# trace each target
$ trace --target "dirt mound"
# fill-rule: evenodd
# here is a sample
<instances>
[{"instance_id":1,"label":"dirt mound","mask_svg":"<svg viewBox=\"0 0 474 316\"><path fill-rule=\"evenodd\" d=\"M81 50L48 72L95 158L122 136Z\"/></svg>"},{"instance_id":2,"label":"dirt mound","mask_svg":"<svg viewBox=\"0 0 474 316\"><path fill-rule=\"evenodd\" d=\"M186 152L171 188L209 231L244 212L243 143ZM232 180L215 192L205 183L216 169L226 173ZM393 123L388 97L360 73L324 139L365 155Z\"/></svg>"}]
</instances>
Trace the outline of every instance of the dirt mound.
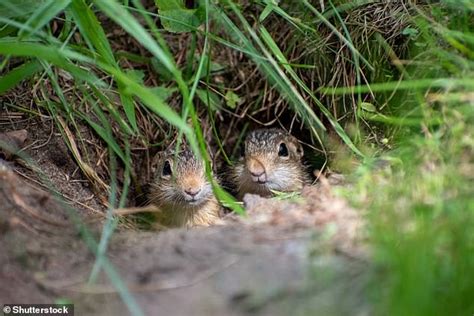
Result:
<instances>
[{"instance_id":1,"label":"dirt mound","mask_svg":"<svg viewBox=\"0 0 474 316\"><path fill-rule=\"evenodd\" d=\"M109 258L141 307L146 314L183 315L237 315L256 314L263 315L365 313L369 308L363 292L367 283L367 264L363 256L357 258L337 250L337 240L324 238L323 229L302 225L281 225L265 221L258 223L251 220L258 203L252 206L248 220L227 220L228 224L205 229L169 230L161 233L140 231L121 230L113 235L108 252ZM78 314L129 314L120 297L105 275L101 275L97 283L87 284L95 258L82 239L81 223L88 218L46 193L27 184L2 163L0 174L0 242L3 250L0 254L0 283L10 285L0 289L0 302L27 302L50 303L62 297L73 301ZM286 205L274 200L265 207L274 213ZM94 237L99 235L98 225L88 227ZM294 216L296 204L287 210Z\"/></svg>"}]
</instances>

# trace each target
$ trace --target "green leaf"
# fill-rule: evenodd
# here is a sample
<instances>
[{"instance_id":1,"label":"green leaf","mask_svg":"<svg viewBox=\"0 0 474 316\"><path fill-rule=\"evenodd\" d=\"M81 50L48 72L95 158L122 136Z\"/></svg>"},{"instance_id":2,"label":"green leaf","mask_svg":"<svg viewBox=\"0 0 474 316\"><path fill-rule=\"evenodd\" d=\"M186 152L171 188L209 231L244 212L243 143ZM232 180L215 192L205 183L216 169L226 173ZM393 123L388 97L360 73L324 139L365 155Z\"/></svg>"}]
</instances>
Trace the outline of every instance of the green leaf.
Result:
<instances>
[{"instance_id":1,"label":"green leaf","mask_svg":"<svg viewBox=\"0 0 474 316\"><path fill-rule=\"evenodd\" d=\"M186 9L185 5L183 0L155 0L155 3L158 8L161 12L162 9L164 11L169 10L182 9Z\"/></svg>"},{"instance_id":2,"label":"green leaf","mask_svg":"<svg viewBox=\"0 0 474 316\"><path fill-rule=\"evenodd\" d=\"M128 70L124 72L134 80L137 82L142 83L145 77L145 75L144 71L140 70L139 70L131 69L133 70Z\"/></svg>"},{"instance_id":3,"label":"green leaf","mask_svg":"<svg viewBox=\"0 0 474 316\"><path fill-rule=\"evenodd\" d=\"M410 36L412 37L417 35L420 32L416 29L411 27L406 27L402 32L401 34L403 35Z\"/></svg>"},{"instance_id":4,"label":"green leaf","mask_svg":"<svg viewBox=\"0 0 474 316\"><path fill-rule=\"evenodd\" d=\"M241 98L235 93L231 90L229 90L225 95L225 97L226 103L229 108L234 109L241 103Z\"/></svg>"},{"instance_id":5,"label":"green leaf","mask_svg":"<svg viewBox=\"0 0 474 316\"><path fill-rule=\"evenodd\" d=\"M202 6L197 9L187 9L184 4L184 1L180 0L155 0L156 5L157 5L162 25L167 31L175 33L179 33L195 31L197 27L204 22L204 17L202 13Z\"/></svg>"},{"instance_id":6,"label":"green leaf","mask_svg":"<svg viewBox=\"0 0 474 316\"><path fill-rule=\"evenodd\" d=\"M260 15L259 20L261 22L262 22L272 13L274 8L274 4L270 3L265 7L265 8Z\"/></svg>"},{"instance_id":7,"label":"green leaf","mask_svg":"<svg viewBox=\"0 0 474 316\"><path fill-rule=\"evenodd\" d=\"M177 9L175 10L166 10L160 11L160 16L161 22L163 26L167 31L175 33L181 33L195 31L196 29L202 22L196 14L197 10L195 9Z\"/></svg>"},{"instance_id":8,"label":"green leaf","mask_svg":"<svg viewBox=\"0 0 474 316\"><path fill-rule=\"evenodd\" d=\"M364 110L368 112L376 113L377 112L376 108L373 104L366 102L361 102L360 105L360 107Z\"/></svg>"},{"instance_id":9,"label":"green leaf","mask_svg":"<svg viewBox=\"0 0 474 316\"><path fill-rule=\"evenodd\" d=\"M215 93L208 90L198 89L197 88L196 93L200 100L205 104L211 109L215 111L220 109L220 101L219 96Z\"/></svg>"},{"instance_id":10,"label":"green leaf","mask_svg":"<svg viewBox=\"0 0 474 316\"><path fill-rule=\"evenodd\" d=\"M161 99L165 101L175 92L178 90L176 88L172 88L161 86L157 87L151 88L152 92Z\"/></svg>"},{"instance_id":11,"label":"green leaf","mask_svg":"<svg viewBox=\"0 0 474 316\"><path fill-rule=\"evenodd\" d=\"M38 61L34 61L32 62L26 63L12 70L0 78L0 95L7 91L13 87L14 87L20 82L34 74L42 69L42 67Z\"/></svg>"}]
</instances>

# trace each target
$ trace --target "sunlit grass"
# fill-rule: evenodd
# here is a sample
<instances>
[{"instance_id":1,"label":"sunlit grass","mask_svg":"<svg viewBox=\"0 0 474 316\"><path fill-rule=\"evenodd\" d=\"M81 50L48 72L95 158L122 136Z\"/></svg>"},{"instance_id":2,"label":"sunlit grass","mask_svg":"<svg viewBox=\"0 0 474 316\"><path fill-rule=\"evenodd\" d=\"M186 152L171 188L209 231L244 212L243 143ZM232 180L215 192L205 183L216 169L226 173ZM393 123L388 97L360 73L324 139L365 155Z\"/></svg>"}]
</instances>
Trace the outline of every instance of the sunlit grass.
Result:
<instances>
[{"instance_id":1,"label":"sunlit grass","mask_svg":"<svg viewBox=\"0 0 474 316\"><path fill-rule=\"evenodd\" d=\"M395 100L405 100L400 106L393 106L392 116L378 114L379 122L394 129L397 141L395 150L384 153L383 157L393 162L390 167L379 169L364 165L354 173L354 188L344 191L358 208L367 210L370 226L370 241L373 246L376 268L372 287L377 314L404 315L465 315L474 311L472 296L474 292L474 232L471 228L474 222L474 141L474 113L472 103L474 69L470 53L474 46L468 41L463 41L461 45L446 38L442 42L430 28L431 23L437 24L427 16L443 9L443 18L447 15L451 17L450 23L443 25L448 34L465 31L466 25L458 21L467 21L466 16L473 16L467 11L462 11L461 6L452 11L446 8L435 7L415 23L420 34L413 50L413 61L424 60L422 65L414 64L406 68L407 80L377 83L366 86L336 88L331 93L349 93L354 89L363 93L369 92L392 93L401 96Z\"/></svg>"},{"instance_id":2,"label":"sunlit grass","mask_svg":"<svg viewBox=\"0 0 474 316\"><path fill-rule=\"evenodd\" d=\"M370 239L374 247L375 262L380 270L376 272L373 290L377 297L380 314L404 315L408 314L417 315L448 314L461 315L474 309L471 297L474 292L474 234L470 228L474 223L474 202L472 169L474 165L474 145L473 112L463 112L461 107L452 109L445 107L445 125L432 134L415 136L401 148L391 154L401 162L385 170L371 171L361 170L356 174L357 180L354 188L347 193L358 208L368 210L371 226Z\"/></svg>"}]
</instances>

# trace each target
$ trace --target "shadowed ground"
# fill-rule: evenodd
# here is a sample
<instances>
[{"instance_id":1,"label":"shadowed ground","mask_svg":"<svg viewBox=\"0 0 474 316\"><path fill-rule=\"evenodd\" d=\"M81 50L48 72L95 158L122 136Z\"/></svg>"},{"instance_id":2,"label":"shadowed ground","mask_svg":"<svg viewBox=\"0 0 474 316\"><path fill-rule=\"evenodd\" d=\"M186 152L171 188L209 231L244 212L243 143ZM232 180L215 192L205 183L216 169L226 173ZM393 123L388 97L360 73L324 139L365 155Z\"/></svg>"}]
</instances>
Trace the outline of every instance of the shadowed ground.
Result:
<instances>
[{"instance_id":1,"label":"shadowed ground","mask_svg":"<svg viewBox=\"0 0 474 316\"><path fill-rule=\"evenodd\" d=\"M309 217L298 220L298 204L303 211L306 203L271 201L249 196L249 219L227 219L227 225L205 229L171 230L159 233L121 229L112 238L108 253L110 259L145 313L149 315L285 315L328 315L347 314L364 315L370 313L365 290L367 284L368 268L364 253L338 239L338 233L328 234L324 229L327 225L308 222ZM74 302L77 314L129 314L126 308L105 275L101 275L97 284L86 285L95 259L86 246L64 207L48 194L26 184L3 164L0 174L0 267L0 303L50 303L59 298L66 298ZM98 236L98 225L91 225L92 232ZM263 208L265 200L269 207L257 213L256 208ZM291 212L280 211L277 207L282 207ZM343 223L338 220L332 220L333 224ZM269 223L278 219L281 223Z\"/></svg>"}]
</instances>

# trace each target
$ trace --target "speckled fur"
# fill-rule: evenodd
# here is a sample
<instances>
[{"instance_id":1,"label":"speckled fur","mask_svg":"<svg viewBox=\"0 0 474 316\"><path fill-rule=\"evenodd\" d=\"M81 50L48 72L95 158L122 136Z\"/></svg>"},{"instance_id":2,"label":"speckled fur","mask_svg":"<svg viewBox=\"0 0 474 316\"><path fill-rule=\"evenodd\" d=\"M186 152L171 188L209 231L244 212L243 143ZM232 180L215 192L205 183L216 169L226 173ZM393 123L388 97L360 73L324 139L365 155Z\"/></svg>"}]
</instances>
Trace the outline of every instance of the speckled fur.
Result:
<instances>
[{"instance_id":1,"label":"speckled fur","mask_svg":"<svg viewBox=\"0 0 474 316\"><path fill-rule=\"evenodd\" d=\"M245 151L244 155L236 165L233 170L233 178L237 188L239 200L247 193L257 194L263 196L272 196L272 191L288 192L292 192L301 190L304 184L309 182L309 178L302 162L303 150L297 139L284 131L279 129L260 129L252 132L246 137L245 144ZM253 163L257 164L264 169L266 176L266 183L259 183L254 181L248 167ZM279 147L282 142L287 146L289 155L285 157L278 156Z\"/></svg>"},{"instance_id":2,"label":"speckled fur","mask_svg":"<svg viewBox=\"0 0 474 316\"><path fill-rule=\"evenodd\" d=\"M173 153L169 152L162 153L159 159L158 167L149 197L150 203L157 205L163 211L157 215L157 222L161 225L168 227L183 227L208 226L216 223L219 219L220 207L217 200L213 194L212 187L206 177L204 163L196 159L195 155L191 151L186 149L180 152L177 156ZM163 170L166 160L171 164L172 176L163 176ZM194 200L185 192L186 188L200 189Z\"/></svg>"}]
</instances>

